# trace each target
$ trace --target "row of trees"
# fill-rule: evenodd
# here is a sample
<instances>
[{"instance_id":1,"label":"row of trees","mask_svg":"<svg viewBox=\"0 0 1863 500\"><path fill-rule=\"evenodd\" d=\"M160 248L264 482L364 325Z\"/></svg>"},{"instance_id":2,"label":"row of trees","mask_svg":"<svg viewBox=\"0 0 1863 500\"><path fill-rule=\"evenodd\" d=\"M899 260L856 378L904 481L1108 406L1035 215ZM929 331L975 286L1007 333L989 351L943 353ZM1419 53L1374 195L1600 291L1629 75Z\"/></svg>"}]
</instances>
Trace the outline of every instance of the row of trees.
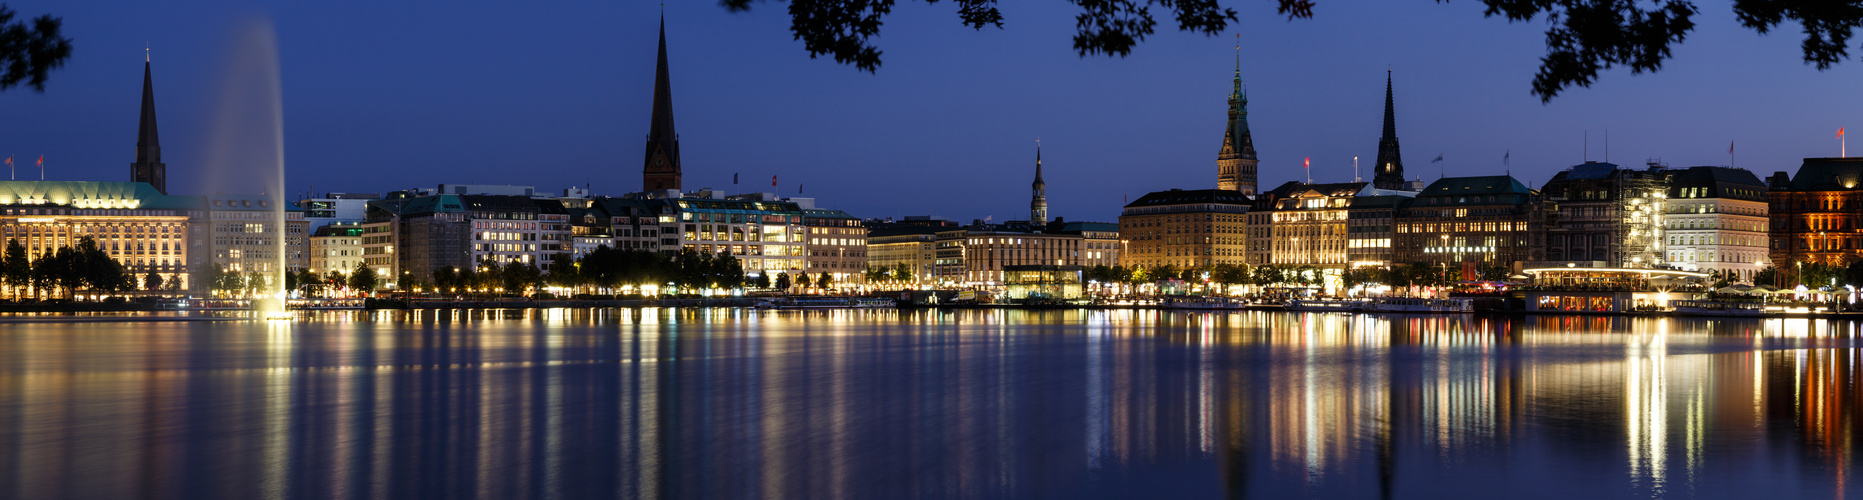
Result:
<instances>
[{"instance_id":1,"label":"row of trees","mask_svg":"<svg viewBox=\"0 0 1863 500\"><path fill-rule=\"evenodd\" d=\"M67 298L79 289L109 294L138 289L138 280L123 265L98 246L93 238L80 238L76 246L66 246L35 258L28 255L27 250L16 240L10 240L0 258L0 281L10 288L14 299L19 299L24 289L32 289L36 296L42 298L48 291ZM159 274L151 273L143 281L143 288L154 290L163 289L163 279Z\"/></svg>"},{"instance_id":2,"label":"row of trees","mask_svg":"<svg viewBox=\"0 0 1863 500\"><path fill-rule=\"evenodd\" d=\"M1791 288L1801 284L1811 289L1852 287L1863 288L1863 259L1844 265L1817 263L1794 264L1785 268L1780 268L1769 265L1754 275L1753 283L1784 288ZM1718 283L1717 286L1726 286Z\"/></svg>"},{"instance_id":3,"label":"row of trees","mask_svg":"<svg viewBox=\"0 0 1863 500\"><path fill-rule=\"evenodd\" d=\"M313 295L340 288L346 288L365 293L373 290L379 286L379 279L373 269L359 263L356 268L346 274L340 271L333 270L323 275L307 270L283 273L284 290L297 290ZM223 266L216 266L208 276L209 289L227 295L237 295L243 293L251 295L261 295L271 293L278 278L272 272L252 271L242 272L228 269Z\"/></svg>"},{"instance_id":4,"label":"row of trees","mask_svg":"<svg viewBox=\"0 0 1863 500\"><path fill-rule=\"evenodd\" d=\"M863 275L868 283L890 283L901 284L914 282L915 277L912 266L902 262L892 266L870 266Z\"/></svg>"}]
</instances>

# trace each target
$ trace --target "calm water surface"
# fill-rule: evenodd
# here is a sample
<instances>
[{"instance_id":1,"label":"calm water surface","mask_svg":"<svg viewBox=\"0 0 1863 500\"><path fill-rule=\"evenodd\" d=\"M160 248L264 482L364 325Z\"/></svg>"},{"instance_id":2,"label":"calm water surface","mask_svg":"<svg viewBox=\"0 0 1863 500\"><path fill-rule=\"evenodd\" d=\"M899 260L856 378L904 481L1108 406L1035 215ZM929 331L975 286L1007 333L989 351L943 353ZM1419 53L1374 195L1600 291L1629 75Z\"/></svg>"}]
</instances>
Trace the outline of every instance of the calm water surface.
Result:
<instances>
[{"instance_id":1,"label":"calm water surface","mask_svg":"<svg viewBox=\"0 0 1863 500\"><path fill-rule=\"evenodd\" d=\"M1839 498L1863 496L1854 449L1863 436L1856 352L1859 324L1814 320L1414 317L1280 313L1191 314L1148 311L771 312L731 309L311 314L294 323L224 322L0 323L0 498L1021 498L1141 497L1164 498Z\"/></svg>"}]
</instances>

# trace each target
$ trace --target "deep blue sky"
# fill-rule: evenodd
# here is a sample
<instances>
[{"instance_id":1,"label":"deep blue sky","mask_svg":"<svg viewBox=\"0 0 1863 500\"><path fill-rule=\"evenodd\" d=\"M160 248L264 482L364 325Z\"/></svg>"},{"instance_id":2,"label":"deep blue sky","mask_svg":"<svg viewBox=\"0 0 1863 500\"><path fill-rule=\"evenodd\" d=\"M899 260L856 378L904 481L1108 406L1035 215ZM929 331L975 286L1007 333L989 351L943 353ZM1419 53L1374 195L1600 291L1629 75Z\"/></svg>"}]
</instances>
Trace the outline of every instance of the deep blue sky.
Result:
<instances>
[{"instance_id":1,"label":"deep blue sky","mask_svg":"<svg viewBox=\"0 0 1863 500\"><path fill-rule=\"evenodd\" d=\"M216 104L237 28L256 16L275 21L282 69L289 190L371 192L454 183L521 183L552 190L589 184L601 195L637 190L649 114L659 5L653 1L460 2L142 2L9 1L24 16L61 15L77 50L42 94L16 89L0 95L0 155L47 156L51 180L125 180L133 154L144 43L153 46L162 141L173 193L200 193ZM1164 29L1127 58L1079 58L1071 49L1073 7L1061 1L1004 2L1005 30L971 31L958 24L952 5L903 1L884 29L885 66L875 75L807 55L790 36L782 3L732 15L710 0L670 2L666 7L675 106L688 188L731 188L732 173L742 173L744 191L767 190L770 176L780 175L785 196L805 183L807 196L862 217L934 214L960 220L1025 218L1035 139L1043 141L1051 214L1071 219L1114 220L1124 197L1167 188L1211 188L1235 57L1233 34L1211 38ZM1441 175L1430 160L1444 153L1450 176L1500 173L1502 154L1511 149L1514 174L1534 186L1583 158L1583 136L1590 130L1591 159L1603 159L1606 128L1613 162L1634 165L1656 156L1675 166L1729 163L1728 142L1737 139L1735 164L1760 173L1795 169L1803 156L1836 156L1835 129L1863 111L1856 87L1863 66L1853 61L1823 73L1800 63L1796 27L1765 37L1736 26L1728 6L1708 1L1698 29L1659 74L1610 70L1591 89L1574 89L1545 106L1527 91L1541 54L1543 23L1511 24L1481 17L1479 3L1321 1L1314 20L1286 21L1267 0L1229 1L1241 14L1242 61L1264 188L1302 178L1301 159L1312 156L1315 181L1350 181L1353 155L1369 168L1380 130L1384 69L1395 70L1399 132L1410 177Z\"/></svg>"}]
</instances>

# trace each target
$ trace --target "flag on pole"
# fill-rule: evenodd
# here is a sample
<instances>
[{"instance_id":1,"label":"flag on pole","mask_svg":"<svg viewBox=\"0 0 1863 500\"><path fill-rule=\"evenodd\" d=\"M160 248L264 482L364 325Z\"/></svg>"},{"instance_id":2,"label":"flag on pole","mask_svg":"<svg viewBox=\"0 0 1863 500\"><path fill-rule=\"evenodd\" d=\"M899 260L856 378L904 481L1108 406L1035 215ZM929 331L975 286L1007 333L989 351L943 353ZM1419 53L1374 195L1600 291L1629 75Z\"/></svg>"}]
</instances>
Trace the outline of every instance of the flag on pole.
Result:
<instances>
[{"instance_id":1,"label":"flag on pole","mask_svg":"<svg viewBox=\"0 0 1863 500\"><path fill-rule=\"evenodd\" d=\"M1303 168L1307 168L1310 169L1310 157L1306 157L1308 158L1303 159Z\"/></svg>"},{"instance_id":2,"label":"flag on pole","mask_svg":"<svg viewBox=\"0 0 1863 500\"><path fill-rule=\"evenodd\" d=\"M734 172L733 177L733 184L736 185L739 183L739 174Z\"/></svg>"},{"instance_id":3,"label":"flag on pole","mask_svg":"<svg viewBox=\"0 0 1863 500\"><path fill-rule=\"evenodd\" d=\"M798 194L801 194L803 191L803 184L799 182L798 187Z\"/></svg>"},{"instance_id":4,"label":"flag on pole","mask_svg":"<svg viewBox=\"0 0 1863 500\"><path fill-rule=\"evenodd\" d=\"M777 186L777 182L778 176L774 175L772 177L772 186L775 187Z\"/></svg>"},{"instance_id":5,"label":"flag on pole","mask_svg":"<svg viewBox=\"0 0 1863 500\"><path fill-rule=\"evenodd\" d=\"M1840 127L1836 135L1837 138L1843 138L1844 136L1844 128Z\"/></svg>"},{"instance_id":6,"label":"flag on pole","mask_svg":"<svg viewBox=\"0 0 1863 500\"><path fill-rule=\"evenodd\" d=\"M44 164L44 160L43 155L40 155L36 162L37 166L41 169L41 180L43 181L45 177Z\"/></svg>"},{"instance_id":7,"label":"flag on pole","mask_svg":"<svg viewBox=\"0 0 1863 500\"><path fill-rule=\"evenodd\" d=\"M1439 163L1444 161L1444 158L1443 154L1439 154L1436 158L1431 161L1431 163Z\"/></svg>"},{"instance_id":8,"label":"flag on pole","mask_svg":"<svg viewBox=\"0 0 1863 500\"><path fill-rule=\"evenodd\" d=\"M1510 165L1511 150L1507 150L1504 154L1503 161L1504 165Z\"/></svg>"},{"instance_id":9,"label":"flag on pole","mask_svg":"<svg viewBox=\"0 0 1863 500\"><path fill-rule=\"evenodd\" d=\"M1735 141L1730 140L1730 144L1728 150L1728 154L1731 154L1730 155L1734 153L1734 147Z\"/></svg>"}]
</instances>

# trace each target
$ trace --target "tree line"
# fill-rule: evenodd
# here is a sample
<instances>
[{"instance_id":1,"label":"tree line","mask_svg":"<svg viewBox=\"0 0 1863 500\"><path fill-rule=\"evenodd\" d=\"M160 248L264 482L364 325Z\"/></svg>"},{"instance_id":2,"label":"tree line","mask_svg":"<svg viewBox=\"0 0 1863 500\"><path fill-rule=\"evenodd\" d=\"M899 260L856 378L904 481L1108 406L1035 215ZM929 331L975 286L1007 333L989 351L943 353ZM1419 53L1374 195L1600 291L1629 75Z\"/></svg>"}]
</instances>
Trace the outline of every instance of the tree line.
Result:
<instances>
[{"instance_id":1,"label":"tree line","mask_svg":"<svg viewBox=\"0 0 1863 500\"><path fill-rule=\"evenodd\" d=\"M83 237L73 246L61 247L33 258L17 240L9 240L4 252L0 252L0 280L10 289L16 301L25 289L31 289L37 299L49 292L58 297L69 297L79 290L111 294L138 289L138 279L118 261L100 248L93 238ZM178 283L169 283L167 287L159 274L151 272L142 281L140 288L150 290L174 289Z\"/></svg>"}]
</instances>

